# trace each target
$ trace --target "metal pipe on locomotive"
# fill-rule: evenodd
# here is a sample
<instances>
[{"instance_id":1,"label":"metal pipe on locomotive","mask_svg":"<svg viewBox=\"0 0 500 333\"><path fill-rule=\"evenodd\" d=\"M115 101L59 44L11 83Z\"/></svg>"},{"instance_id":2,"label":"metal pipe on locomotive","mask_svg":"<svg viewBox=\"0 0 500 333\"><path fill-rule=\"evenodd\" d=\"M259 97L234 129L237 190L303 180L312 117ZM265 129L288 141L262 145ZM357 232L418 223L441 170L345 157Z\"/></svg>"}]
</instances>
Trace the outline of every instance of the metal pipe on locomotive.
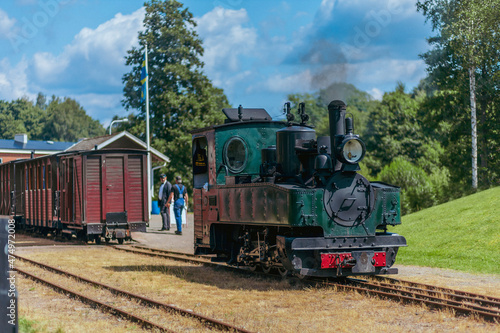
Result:
<instances>
[{"instance_id":1,"label":"metal pipe on locomotive","mask_svg":"<svg viewBox=\"0 0 500 333\"><path fill-rule=\"evenodd\" d=\"M219 260L269 271L276 268L282 274L292 273L299 276L339 277L352 275L395 274L398 269L392 268L399 247L406 246L405 237L387 232L387 226L400 224L400 190L397 186L369 181L359 173L359 163L365 155L365 145L359 136L354 134L352 118L346 118L346 105L341 101L332 101L329 105L330 137L316 137L316 131L306 124L308 117L304 110L304 104L299 104L298 114L300 122L296 123L289 104L285 104L287 122L273 121L265 109L222 109L227 118L225 124L193 131L193 167L194 189L195 253L216 253Z\"/></svg>"}]
</instances>

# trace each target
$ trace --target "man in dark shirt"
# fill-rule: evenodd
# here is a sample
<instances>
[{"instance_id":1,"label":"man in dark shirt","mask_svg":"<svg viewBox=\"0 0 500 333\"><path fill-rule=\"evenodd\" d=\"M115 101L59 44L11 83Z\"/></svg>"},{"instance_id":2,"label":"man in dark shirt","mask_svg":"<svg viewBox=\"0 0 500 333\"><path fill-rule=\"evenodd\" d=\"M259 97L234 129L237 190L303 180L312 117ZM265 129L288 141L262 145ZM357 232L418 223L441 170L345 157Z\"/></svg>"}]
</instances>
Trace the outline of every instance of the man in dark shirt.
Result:
<instances>
[{"instance_id":1,"label":"man in dark shirt","mask_svg":"<svg viewBox=\"0 0 500 333\"><path fill-rule=\"evenodd\" d=\"M159 204L160 212L162 219L162 228L159 230L170 230L170 215L169 206L167 206L167 201L169 198L172 187L171 183L167 181L166 175L164 173L159 177L162 183L159 190Z\"/></svg>"}]
</instances>

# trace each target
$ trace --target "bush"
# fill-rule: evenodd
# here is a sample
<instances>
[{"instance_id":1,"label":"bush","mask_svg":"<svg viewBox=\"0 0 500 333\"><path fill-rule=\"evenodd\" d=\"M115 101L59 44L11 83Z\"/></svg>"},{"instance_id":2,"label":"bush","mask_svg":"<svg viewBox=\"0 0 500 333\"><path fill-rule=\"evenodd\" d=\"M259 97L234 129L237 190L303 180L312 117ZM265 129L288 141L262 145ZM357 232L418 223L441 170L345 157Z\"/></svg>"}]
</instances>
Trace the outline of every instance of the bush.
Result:
<instances>
[{"instance_id":1,"label":"bush","mask_svg":"<svg viewBox=\"0 0 500 333\"><path fill-rule=\"evenodd\" d=\"M401 187L401 206L402 214L406 214L417 211L424 208L430 207L445 200L444 190L448 184L448 179L449 175L448 170L444 168L440 169L436 169L429 175L421 168L413 164L401 156L394 159L389 165L384 167L378 175L377 179L384 182L396 185Z\"/></svg>"}]
</instances>

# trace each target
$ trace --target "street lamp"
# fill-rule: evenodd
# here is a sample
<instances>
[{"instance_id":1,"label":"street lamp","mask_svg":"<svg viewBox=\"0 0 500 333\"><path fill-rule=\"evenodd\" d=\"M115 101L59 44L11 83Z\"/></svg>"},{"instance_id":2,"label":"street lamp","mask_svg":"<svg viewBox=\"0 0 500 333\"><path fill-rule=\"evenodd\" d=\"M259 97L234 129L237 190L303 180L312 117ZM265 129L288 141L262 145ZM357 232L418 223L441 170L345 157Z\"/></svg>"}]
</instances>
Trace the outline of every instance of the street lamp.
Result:
<instances>
[{"instance_id":1,"label":"street lamp","mask_svg":"<svg viewBox=\"0 0 500 333\"><path fill-rule=\"evenodd\" d=\"M128 118L122 118L124 119L113 120L109 126L109 135L113 134L112 133L112 126L114 123L123 122L127 122L129 121Z\"/></svg>"}]
</instances>

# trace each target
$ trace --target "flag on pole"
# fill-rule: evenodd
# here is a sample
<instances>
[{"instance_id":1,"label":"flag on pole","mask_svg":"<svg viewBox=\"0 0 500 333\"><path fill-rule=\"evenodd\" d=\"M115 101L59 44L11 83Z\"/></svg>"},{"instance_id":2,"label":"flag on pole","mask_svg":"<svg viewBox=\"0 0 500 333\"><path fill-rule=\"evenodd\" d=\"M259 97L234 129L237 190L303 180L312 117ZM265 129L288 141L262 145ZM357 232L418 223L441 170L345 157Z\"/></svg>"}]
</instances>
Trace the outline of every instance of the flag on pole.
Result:
<instances>
[{"instance_id":1,"label":"flag on pole","mask_svg":"<svg viewBox=\"0 0 500 333\"><path fill-rule=\"evenodd\" d=\"M142 84L141 93L141 103L145 101L146 99L146 95L147 87L146 82L148 78L147 68L146 59L146 52L144 55L142 64L141 69L141 86Z\"/></svg>"}]
</instances>

